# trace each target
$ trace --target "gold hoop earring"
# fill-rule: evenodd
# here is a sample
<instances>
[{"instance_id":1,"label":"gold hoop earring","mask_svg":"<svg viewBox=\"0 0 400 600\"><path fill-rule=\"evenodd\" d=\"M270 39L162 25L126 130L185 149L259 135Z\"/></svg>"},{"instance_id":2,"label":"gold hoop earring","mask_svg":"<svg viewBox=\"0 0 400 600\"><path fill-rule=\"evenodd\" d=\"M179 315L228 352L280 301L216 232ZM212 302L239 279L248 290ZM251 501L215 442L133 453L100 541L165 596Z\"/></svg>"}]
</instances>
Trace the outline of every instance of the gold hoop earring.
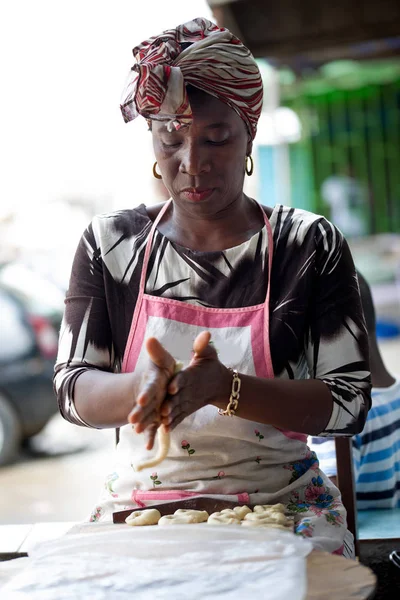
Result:
<instances>
[{"instance_id":1,"label":"gold hoop earring","mask_svg":"<svg viewBox=\"0 0 400 600\"><path fill-rule=\"evenodd\" d=\"M157 165L157 161L156 161L153 166L153 176L157 179L162 179L162 175L159 174L156 169Z\"/></svg>"},{"instance_id":2,"label":"gold hoop earring","mask_svg":"<svg viewBox=\"0 0 400 600\"><path fill-rule=\"evenodd\" d=\"M254 167L254 163L253 159L251 155L247 155L245 159L245 171L248 176L251 176L253 173ZM248 160L250 160L250 168L248 168Z\"/></svg>"}]
</instances>

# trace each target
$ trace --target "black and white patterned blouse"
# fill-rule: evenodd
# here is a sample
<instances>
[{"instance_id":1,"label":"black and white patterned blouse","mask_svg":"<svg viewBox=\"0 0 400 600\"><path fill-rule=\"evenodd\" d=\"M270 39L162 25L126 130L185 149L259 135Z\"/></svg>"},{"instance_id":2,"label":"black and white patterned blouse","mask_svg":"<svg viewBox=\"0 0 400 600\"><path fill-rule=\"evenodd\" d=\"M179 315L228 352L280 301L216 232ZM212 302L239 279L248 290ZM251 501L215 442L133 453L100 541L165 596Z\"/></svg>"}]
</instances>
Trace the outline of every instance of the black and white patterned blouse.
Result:
<instances>
[{"instance_id":1,"label":"black and white patterned blouse","mask_svg":"<svg viewBox=\"0 0 400 600\"><path fill-rule=\"evenodd\" d=\"M276 205L270 218L274 244L270 302L270 344L275 377L286 379L319 378L329 386L333 399L333 411L327 427L320 435L352 435L363 427L370 404L370 379L366 334L354 264L347 244L340 232L324 218L307 211ZM68 421L86 426L75 410L73 397L75 380L83 371L93 368L113 372L119 372L136 302L146 242L152 223L143 204L139 207L96 216L81 238L73 265L67 298L54 380L61 413ZM265 300L268 277L268 244L266 226L241 245L220 252L202 252L190 250L170 241L157 230L154 238L147 276L146 293L166 297L203 306L234 308L259 304Z\"/></svg>"}]
</instances>

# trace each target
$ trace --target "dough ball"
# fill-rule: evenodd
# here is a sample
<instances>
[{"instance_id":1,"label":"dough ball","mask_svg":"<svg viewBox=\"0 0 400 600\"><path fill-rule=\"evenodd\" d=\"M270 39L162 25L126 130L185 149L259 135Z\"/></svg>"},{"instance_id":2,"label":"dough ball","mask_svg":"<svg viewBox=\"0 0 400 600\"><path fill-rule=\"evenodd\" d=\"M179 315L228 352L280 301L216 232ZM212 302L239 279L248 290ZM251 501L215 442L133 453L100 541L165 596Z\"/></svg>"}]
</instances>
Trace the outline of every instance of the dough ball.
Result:
<instances>
[{"instance_id":1,"label":"dough ball","mask_svg":"<svg viewBox=\"0 0 400 600\"><path fill-rule=\"evenodd\" d=\"M240 519L238 515L234 511L230 509L224 509L223 511L219 512L212 513L208 519L208 524L223 525L236 524L240 524Z\"/></svg>"},{"instance_id":2,"label":"dough ball","mask_svg":"<svg viewBox=\"0 0 400 600\"><path fill-rule=\"evenodd\" d=\"M209 516L206 511L202 511L187 509L179 509L172 515L165 515L159 520L158 524L162 526L166 525L183 524L192 524L206 522Z\"/></svg>"},{"instance_id":3,"label":"dough ball","mask_svg":"<svg viewBox=\"0 0 400 600\"><path fill-rule=\"evenodd\" d=\"M159 521L161 517L160 512L156 509L152 509L148 509L137 511L132 512L125 520L126 523L131 526L137 526L156 525Z\"/></svg>"},{"instance_id":4,"label":"dough ball","mask_svg":"<svg viewBox=\"0 0 400 600\"><path fill-rule=\"evenodd\" d=\"M263 525L270 525L277 528L281 527L285 528L292 529L292 521L283 514L278 512L270 511L263 511L265 512L251 513L247 514L242 524L249 522L256 523Z\"/></svg>"},{"instance_id":5,"label":"dough ball","mask_svg":"<svg viewBox=\"0 0 400 600\"><path fill-rule=\"evenodd\" d=\"M289 531L289 529L288 528L281 525L274 523L272 523L268 520L264 519L261 519L257 520L243 520L241 523L242 526L249 527L271 528L279 529L287 531Z\"/></svg>"},{"instance_id":6,"label":"dough ball","mask_svg":"<svg viewBox=\"0 0 400 600\"><path fill-rule=\"evenodd\" d=\"M266 511L273 512L279 512L284 513L286 509L284 504L280 503L272 505L258 505L254 507L254 513L258 513Z\"/></svg>"},{"instance_id":7,"label":"dough ball","mask_svg":"<svg viewBox=\"0 0 400 600\"><path fill-rule=\"evenodd\" d=\"M158 526L163 526L181 524L187 524L191 522L185 517L181 517L174 515L164 515L166 516L162 516L158 522Z\"/></svg>"},{"instance_id":8,"label":"dough ball","mask_svg":"<svg viewBox=\"0 0 400 600\"><path fill-rule=\"evenodd\" d=\"M239 515L233 510L235 509L224 509L218 514L225 515L226 515L233 518L240 519ZM214 513L212 514L216 514L218 513Z\"/></svg>"},{"instance_id":9,"label":"dough ball","mask_svg":"<svg viewBox=\"0 0 400 600\"><path fill-rule=\"evenodd\" d=\"M189 523L197 523L206 522L209 516L208 512L199 510L189 509L177 509L174 514L176 516L184 516L189 519L190 519Z\"/></svg>"},{"instance_id":10,"label":"dough ball","mask_svg":"<svg viewBox=\"0 0 400 600\"><path fill-rule=\"evenodd\" d=\"M241 520L243 520L247 514L251 513L252 512L250 508L249 507L244 505L245 506L239 506L235 507L232 509L226 509L220 512L225 513L225 510L233 510L234 514Z\"/></svg>"},{"instance_id":11,"label":"dough ball","mask_svg":"<svg viewBox=\"0 0 400 600\"><path fill-rule=\"evenodd\" d=\"M270 511L266 511L262 512L254 513L249 513L244 519L249 520L268 519L272 523L274 523L287 526L288 521L287 517L283 513Z\"/></svg>"},{"instance_id":12,"label":"dough ball","mask_svg":"<svg viewBox=\"0 0 400 600\"><path fill-rule=\"evenodd\" d=\"M245 517L244 521L262 521L271 520L268 513L265 511L262 513L248 513Z\"/></svg>"}]
</instances>

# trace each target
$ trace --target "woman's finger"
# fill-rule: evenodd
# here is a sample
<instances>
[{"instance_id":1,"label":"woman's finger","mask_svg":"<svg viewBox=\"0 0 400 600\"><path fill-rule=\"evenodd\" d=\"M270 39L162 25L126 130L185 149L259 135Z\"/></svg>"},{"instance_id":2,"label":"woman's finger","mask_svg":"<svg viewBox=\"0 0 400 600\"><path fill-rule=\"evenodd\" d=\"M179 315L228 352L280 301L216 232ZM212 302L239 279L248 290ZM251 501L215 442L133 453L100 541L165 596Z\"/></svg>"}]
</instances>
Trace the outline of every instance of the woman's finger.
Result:
<instances>
[{"instance_id":1,"label":"woman's finger","mask_svg":"<svg viewBox=\"0 0 400 600\"><path fill-rule=\"evenodd\" d=\"M140 398L144 400L140 404L137 402L134 407L131 411L128 416L128 422L134 423L142 421L148 414L154 410L157 404L149 395L143 396L141 394Z\"/></svg>"},{"instance_id":2,"label":"woman's finger","mask_svg":"<svg viewBox=\"0 0 400 600\"><path fill-rule=\"evenodd\" d=\"M143 408L152 403L156 401L157 394L157 390L159 386L156 381L152 380L154 381L147 382L142 390L137 397L136 404Z\"/></svg>"},{"instance_id":3,"label":"woman's finger","mask_svg":"<svg viewBox=\"0 0 400 600\"><path fill-rule=\"evenodd\" d=\"M146 417L141 419L140 422L135 423L135 430L138 434L143 432L149 427L153 424L159 425L160 421L159 414L155 411L151 411Z\"/></svg>"},{"instance_id":4,"label":"woman's finger","mask_svg":"<svg viewBox=\"0 0 400 600\"><path fill-rule=\"evenodd\" d=\"M167 390L168 394L174 395L178 393L182 389L189 386L190 382L190 371L183 370L173 377L173 378L169 384Z\"/></svg>"},{"instance_id":5,"label":"woman's finger","mask_svg":"<svg viewBox=\"0 0 400 600\"><path fill-rule=\"evenodd\" d=\"M157 432L159 426L160 425L156 423L146 428L144 434L146 438L146 449L148 450L152 450L154 446L154 443Z\"/></svg>"},{"instance_id":6,"label":"woman's finger","mask_svg":"<svg viewBox=\"0 0 400 600\"><path fill-rule=\"evenodd\" d=\"M149 411L153 410L155 406L159 407L160 402L164 399L162 397L166 395L162 393L163 386L160 381L159 376L152 376L151 379L146 381L137 397L136 402L135 408L133 409L132 413L137 410L138 414L146 415Z\"/></svg>"},{"instance_id":7,"label":"woman's finger","mask_svg":"<svg viewBox=\"0 0 400 600\"><path fill-rule=\"evenodd\" d=\"M211 338L211 333L207 331L202 331L196 338L193 345L193 350L195 354L200 355L205 351L209 345Z\"/></svg>"},{"instance_id":8,"label":"woman's finger","mask_svg":"<svg viewBox=\"0 0 400 600\"><path fill-rule=\"evenodd\" d=\"M181 399L180 395L178 396L169 396L165 401L161 407L160 412L160 416L165 419L168 419L173 412L181 405Z\"/></svg>"},{"instance_id":9,"label":"woman's finger","mask_svg":"<svg viewBox=\"0 0 400 600\"><path fill-rule=\"evenodd\" d=\"M160 408L160 415L163 417L168 417L173 410L182 403L182 398L181 394L177 394L172 396L168 395L162 404Z\"/></svg>"},{"instance_id":10,"label":"woman's finger","mask_svg":"<svg viewBox=\"0 0 400 600\"><path fill-rule=\"evenodd\" d=\"M145 346L148 353L150 359L155 365L161 369L166 370L172 375L174 371L175 367L175 360L156 338L152 337L146 340Z\"/></svg>"},{"instance_id":11,"label":"woman's finger","mask_svg":"<svg viewBox=\"0 0 400 600\"><path fill-rule=\"evenodd\" d=\"M167 425L170 426L174 420L177 416L179 414L182 412L182 407L180 403L178 403L175 405L170 407L168 414L164 416Z\"/></svg>"},{"instance_id":12,"label":"woman's finger","mask_svg":"<svg viewBox=\"0 0 400 600\"><path fill-rule=\"evenodd\" d=\"M141 424L148 419L150 415L154 413L159 411L158 403L153 402L143 407L136 405L128 416L128 421L133 424Z\"/></svg>"},{"instance_id":13,"label":"woman's finger","mask_svg":"<svg viewBox=\"0 0 400 600\"><path fill-rule=\"evenodd\" d=\"M196 338L193 345L193 352L194 354L191 363L192 365L198 358L207 359L214 359L218 360L218 354L211 340L211 335L209 331L204 331L199 334Z\"/></svg>"},{"instance_id":14,"label":"woman's finger","mask_svg":"<svg viewBox=\"0 0 400 600\"><path fill-rule=\"evenodd\" d=\"M172 399L167 399L162 405L160 409L160 413L161 417L165 418L168 417L172 409L172 406L175 406L175 403L170 400Z\"/></svg>"}]
</instances>

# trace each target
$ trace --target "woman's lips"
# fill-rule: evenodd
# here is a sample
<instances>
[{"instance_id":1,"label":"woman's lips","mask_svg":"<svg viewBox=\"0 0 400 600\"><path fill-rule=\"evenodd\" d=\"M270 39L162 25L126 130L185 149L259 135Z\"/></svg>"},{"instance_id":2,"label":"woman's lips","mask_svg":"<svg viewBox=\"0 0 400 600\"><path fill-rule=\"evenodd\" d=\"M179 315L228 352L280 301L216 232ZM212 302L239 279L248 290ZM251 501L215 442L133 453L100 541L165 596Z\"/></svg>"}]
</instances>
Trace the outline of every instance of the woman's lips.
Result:
<instances>
[{"instance_id":1,"label":"woman's lips","mask_svg":"<svg viewBox=\"0 0 400 600\"><path fill-rule=\"evenodd\" d=\"M189 200L197 202L200 201L204 200L209 197L212 193L213 192L213 188L202 189L192 188L191 189L187 189L183 191L183 196Z\"/></svg>"}]
</instances>

